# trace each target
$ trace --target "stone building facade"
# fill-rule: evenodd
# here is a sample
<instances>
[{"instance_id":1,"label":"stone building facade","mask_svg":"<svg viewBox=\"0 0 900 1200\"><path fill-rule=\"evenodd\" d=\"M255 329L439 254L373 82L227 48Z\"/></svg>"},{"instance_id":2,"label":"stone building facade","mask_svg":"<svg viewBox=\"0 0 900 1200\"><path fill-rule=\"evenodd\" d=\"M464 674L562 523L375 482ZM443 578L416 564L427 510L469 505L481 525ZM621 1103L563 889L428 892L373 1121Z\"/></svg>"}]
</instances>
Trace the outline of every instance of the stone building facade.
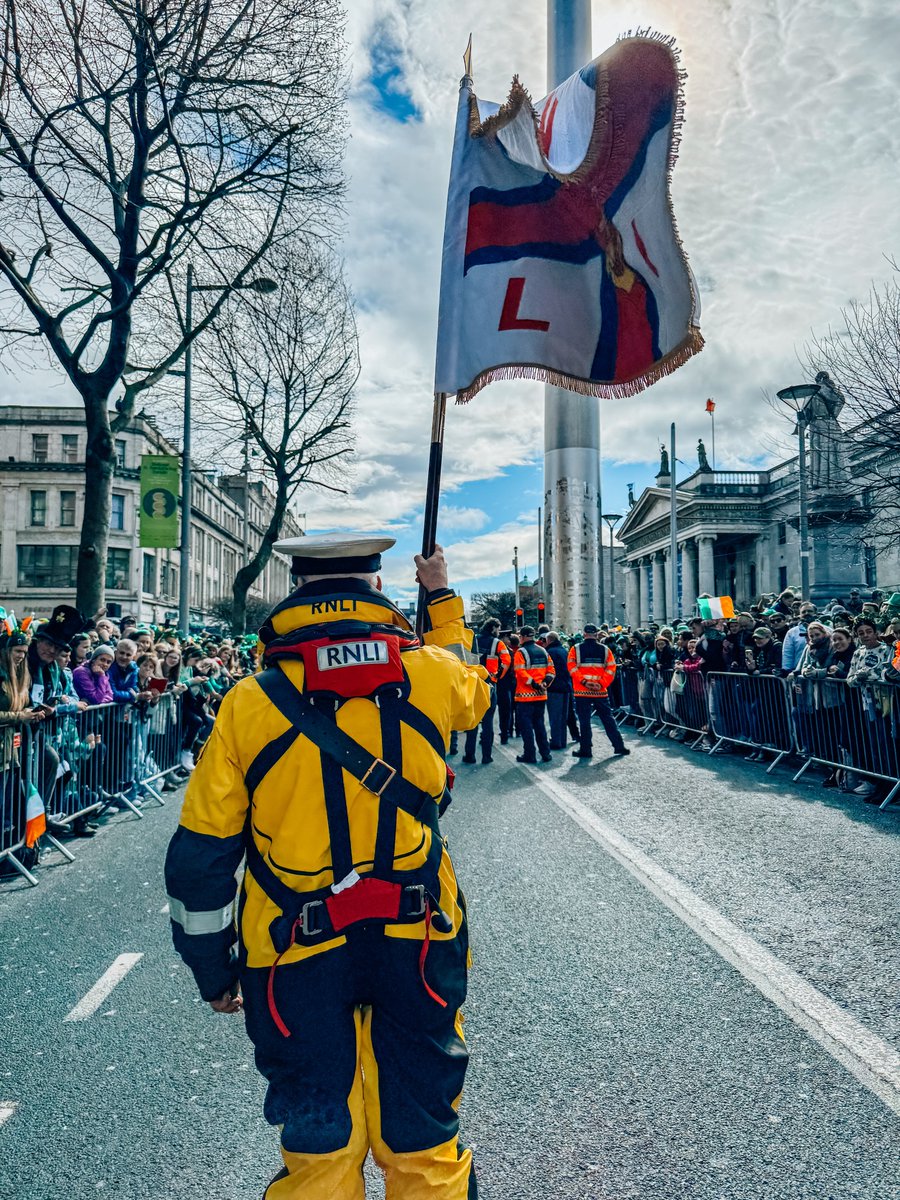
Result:
<instances>
[{"instance_id":1,"label":"stone building facade","mask_svg":"<svg viewBox=\"0 0 900 1200\"><path fill-rule=\"evenodd\" d=\"M679 600L676 613L670 612L671 576L671 478L664 463L654 485L640 495L616 534L621 546L618 556L625 576L624 620L633 625L667 621L695 612L698 594L730 595L739 608L745 608L762 593L778 592L789 586L800 587L798 461L796 457L763 471L713 471L705 464L676 486L678 560L676 564ZM809 496L810 558L810 587L812 598L821 604L846 595L854 585L864 593L878 586L892 586L900 577L900 563L895 552L878 555L865 547L865 529L871 517L866 505L865 464L849 460L844 480L813 474Z\"/></svg>"},{"instance_id":2,"label":"stone building facade","mask_svg":"<svg viewBox=\"0 0 900 1200\"><path fill-rule=\"evenodd\" d=\"M56 406L4 406L0 408L0 603L22 616L32 611L44 615L57 603L74 601L76 564L84 504L84 462L86 431L81 408ZM178 622L180 549L143 549L139 543L140 460L143 454L178 454L147 415L139 414L115 438L117 461L112 490L112 511L106 574L106 603L113 614L132 613L140 622ZM244 477L209 474L193 469L191 540L191 623L206 624L213 620L212 606L230 595L234 575L244 561L245 541L253 550L260 542L272 511L271 494L262 483L250 480L245 514ZM275 553L249 596L274 605L291 588L289 560ZM295 516L288 514L282 536L299 536L303 532Z\"/></svg>"}]
</instances>

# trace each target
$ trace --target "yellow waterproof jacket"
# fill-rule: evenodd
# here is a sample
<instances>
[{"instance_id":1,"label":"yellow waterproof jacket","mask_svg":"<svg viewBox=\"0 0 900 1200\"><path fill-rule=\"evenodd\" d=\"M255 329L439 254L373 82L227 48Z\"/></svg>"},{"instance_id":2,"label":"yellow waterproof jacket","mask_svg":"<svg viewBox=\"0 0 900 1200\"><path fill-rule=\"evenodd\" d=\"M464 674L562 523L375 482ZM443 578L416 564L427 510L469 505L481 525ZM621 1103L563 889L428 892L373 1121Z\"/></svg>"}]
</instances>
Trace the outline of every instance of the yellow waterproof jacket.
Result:
<instances>
[{"instance_id":1,"label":"yellow waterproof jacket","mask_svg":"<svg viewBox=\"0 0 900 1200\"><path fill-rule=\"evenodd\" d=\"M301 733L264 775L249 801L245 775L259 752L289 730L291 724L271 703L254 677L243 679L223 698L214 727L190 780L178 829L168 851L166 874L175 945L194 973L204 999L220 996L236 979L234 911L235 875L243 857L246 827L269 868L295 892L311 892L340 882L334 879L319 749ZM437 727L447 750L451 730L476 727L491 701L483 667L464 664L448 647L470 647L471 634L464 625L461 599L449 592L431 597L429 612L432 628L423 645L400 655L410 684L409 702ZM290 643L289 633L344 620L408 631L406 619L382 594L359 580L331 580L302 586L272 613L268 635ZM268 967L277 958L269 927L280 911L248 871L244 880L239 932L248 967ZM380 800L345 770L342 774L355 871L361 876L372 870ZM446 782L446 760L418 732L402 725L402 777L440 802ZM339 727L374 756L382 754L380 710L372 700L354 697L341 703L335 718ZM394 869L403 872L423 866L431 846L432 828L400 809L396 813ZM440 905L452 924L452 931L432 937L454 937L460 921L458 890L449 858L444 850L440 861ZM342 935L320 944L292 946L282 960L286 963L333 948L345 940ZM281 658L279 666L298 689L304 688L304 666L298 657ZM387 926L388 936L424 938L424 922Z\"/></svg>"}]
</instances>

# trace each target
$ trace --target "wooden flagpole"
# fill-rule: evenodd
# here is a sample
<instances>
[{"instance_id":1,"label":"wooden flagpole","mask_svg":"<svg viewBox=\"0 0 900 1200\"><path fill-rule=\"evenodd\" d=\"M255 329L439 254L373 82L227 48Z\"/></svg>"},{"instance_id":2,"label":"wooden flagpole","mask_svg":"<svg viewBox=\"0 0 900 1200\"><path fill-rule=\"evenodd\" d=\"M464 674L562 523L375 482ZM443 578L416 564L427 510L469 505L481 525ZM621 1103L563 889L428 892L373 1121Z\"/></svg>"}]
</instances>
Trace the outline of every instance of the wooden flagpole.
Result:
<instances>
[{"instance_id":1,"label":"wooden flagpole","mask_svg":"<svg viewBox=\"0 0 900 1200\"><path fill-rule=\"evenodd\" d=\"M433 554L435 549L440 492L443 448L446 413L447 392L435 393L424 514L422 556L427 558ZM426 603L426 590L420 582L419 589L416 622L417 633L421 641L426 629L427 620Z\"/></svg>"}]
</instances>

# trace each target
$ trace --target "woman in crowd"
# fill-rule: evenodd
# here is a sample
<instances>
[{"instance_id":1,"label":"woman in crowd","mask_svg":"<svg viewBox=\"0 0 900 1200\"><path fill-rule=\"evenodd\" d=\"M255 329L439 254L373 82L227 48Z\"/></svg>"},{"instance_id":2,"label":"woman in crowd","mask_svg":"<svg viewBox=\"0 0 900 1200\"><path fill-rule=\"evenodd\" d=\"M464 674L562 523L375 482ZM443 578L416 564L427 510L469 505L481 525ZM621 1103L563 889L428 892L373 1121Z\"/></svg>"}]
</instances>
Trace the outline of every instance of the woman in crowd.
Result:
<instances>
[{"instance_id":1,"label":"woman in crowd","mask_svg":"<svg viewBox=\"0 0 900 1200\"><path fill-rule=\"evenodd\" d=\"M850 722L859 746L852 749L854 766L861 767L866 758L877 773L889 775L892 767L888 727L891 713L890 693L878 687L883 675L893 656L892 648L882 641L874 618L860 616L855 625L858 647L852 658L848 674L848 684L855 690L850 698ZM866 778L853 788L854 793L873 803L877 803L881 795L879 785Z\"/></svg>"},{"instance_id":2,"label":"woman in crowd","mask_svg":"<svg viewBox=\"0 0 900 1200\"><path fill-rule=\"evenodd\" d=\"M70 670L74 671L78 667L82 665L88 659L93 647L89 633L85 632L76 635L72 638L71 645L71 656L69 664Z\"/></svg>"},{"instance_id":3,"label":"woman in crowd","mask_svg":"<svg viewBox=\"0 0 900 1200\"><path fill-rule=\"evenodd\" d=\"M19 726L36 725L45 719L45 710L32 707L30 697L31 680L27 665L27 636L17 630L0 636L0 847L13 847L21 840L25 831L25 795L20 769L21 763ZM23 847L15 855L26 868L37 864L39 851L37 846Z\"/></svg>"},{"instance_id":4,"label":"woman in crowd","mask_svg":"<svg viewBox=\"0 0 900 1200\"><path fill-rule=\"evenodd\" d=\"M73 680L78 696L92 706L113 703L112 688L107 674L114 658L114 649L109 645L101 644L92 653L89 661L84 663L73 672Z\"/></svg>"}]
</instances>

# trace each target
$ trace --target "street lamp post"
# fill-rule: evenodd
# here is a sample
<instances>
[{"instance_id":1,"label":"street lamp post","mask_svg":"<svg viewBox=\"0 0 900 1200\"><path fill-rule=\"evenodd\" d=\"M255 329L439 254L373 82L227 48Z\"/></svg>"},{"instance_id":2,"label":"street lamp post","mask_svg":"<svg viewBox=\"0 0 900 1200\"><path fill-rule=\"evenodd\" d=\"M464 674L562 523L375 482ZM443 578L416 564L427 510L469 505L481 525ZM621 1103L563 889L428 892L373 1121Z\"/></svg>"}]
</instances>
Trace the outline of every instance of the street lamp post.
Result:
<instances>
[{"instance_id":1,"label":"street lamp post","mask_svg":"<svg viewBox=\"0 0 900 1200\"><path fill-rule=\"evenodd\" d=\"M514 545L514 555L512 560L512 564L514 568L514 578L515 602L516 614L518 617L518 611L520 607L520 595L519 574L518 569L519 565L518 558L518 547Z\"/></svg>"},{"instance_id":2,"label":"street lamp post","mask_svg":"<svg viewBox=\"0 0 900 1200\"><path fill-rule=\"evenodd\" d=\"M610 513L612 514L602 514L602 518L608 525L610 537L609 554L610 585L609 600L609 615L608 619L611 624L616 623L615 601L616 597L614 566L614 555L613 532L616 523L622 519L622 514ZM603 571L601 562L601 576Z\"/></svg>"},{"instance_id":3,"label":"street lamp post","mask_svg":"<svg viewBox=\"0 0 900 1200\"><path fill-rule=\"evenodd\" d=\"M820 392L817 384L805 384L790 387L777 391L778 398L792 408L797 417L799 485L799 530L800 552L801 590L802 599L810 600L809 540L806 453L806 427L808 423L807 411L811 399Z\"/></svg>"},{"instance_id":4,"label":"street lamp post","mask_svg":"<svg viewBox=\"0 0 900 1200\"><path fill-rule=\"evenodd\" d=\"M277 290L279 285L275 280L264 277L260 277L247 282L239 281L227 288L216 285L198 285L193 282L193 267L189 262L187 268L184 329L187 342L184 353L184 405L182 439L181 499L182 503L179 593L179 627L187 638L190 632L190 593L192 494L191 434L192 336L193 323L192 316L193 296L196 291L250 290L260 294L269 294Z\"/></svg>"}]
</instances>

